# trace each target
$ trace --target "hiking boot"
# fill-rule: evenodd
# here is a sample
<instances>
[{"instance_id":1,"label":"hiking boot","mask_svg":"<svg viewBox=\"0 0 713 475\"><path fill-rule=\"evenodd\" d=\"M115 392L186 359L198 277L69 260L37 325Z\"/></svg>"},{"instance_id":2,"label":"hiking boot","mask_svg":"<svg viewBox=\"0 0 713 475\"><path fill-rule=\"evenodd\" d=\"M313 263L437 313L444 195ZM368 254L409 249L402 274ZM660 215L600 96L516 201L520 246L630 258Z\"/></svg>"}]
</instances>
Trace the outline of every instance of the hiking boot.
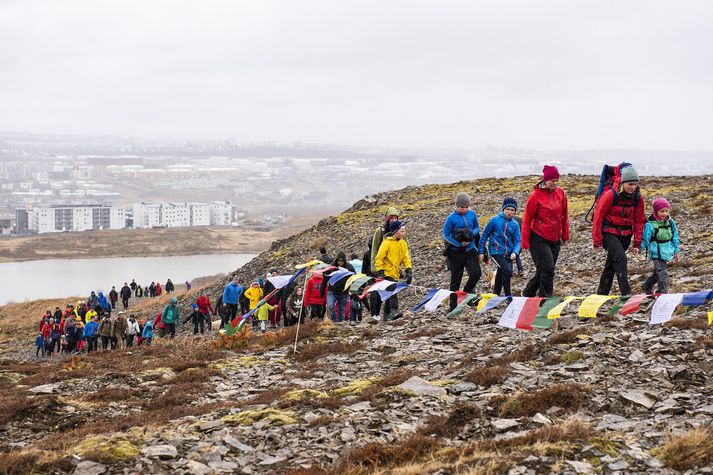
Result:
<instances>
[{"instance_id":1,"label":"hiking boot","mask_svg":"<svg viewBox=\"0 0 713 475\"><path fill-rule=\"evenodd\" d=\"M391 321L398 319L402 317L403 317L403 313L398 313L394 315L391 319Z\"/></svg>"}]
</instances>

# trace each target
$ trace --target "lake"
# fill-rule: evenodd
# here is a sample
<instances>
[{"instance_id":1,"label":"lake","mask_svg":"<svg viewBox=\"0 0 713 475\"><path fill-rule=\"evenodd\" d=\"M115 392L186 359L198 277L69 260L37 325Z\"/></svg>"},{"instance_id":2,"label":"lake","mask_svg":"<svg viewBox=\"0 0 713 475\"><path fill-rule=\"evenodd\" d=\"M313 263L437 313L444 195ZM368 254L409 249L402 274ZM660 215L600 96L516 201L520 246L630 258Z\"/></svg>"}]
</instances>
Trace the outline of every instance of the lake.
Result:
<instances>
[{"instance_id":1,"label":"lake","mask_svg":"<svg viewBox=\"0 0 713 475\"><path fill-rule=\"evenodd\" d=\"M208 254L184 256L100 258L94 259L55 259L19 262L0 263L0 274L2 281L0 288L0 306L10 302L72 296L88 296L91 290L104 291L107 295L113 284L119 292L124 282L131 282L132 277L139 284L146 287L153 281L159 281L163 287L168 278L172 280L178 290L183 289L185 281L199 277L232 272L250 261L256 255L252 254Z\"/></svg>"}]
</instances>

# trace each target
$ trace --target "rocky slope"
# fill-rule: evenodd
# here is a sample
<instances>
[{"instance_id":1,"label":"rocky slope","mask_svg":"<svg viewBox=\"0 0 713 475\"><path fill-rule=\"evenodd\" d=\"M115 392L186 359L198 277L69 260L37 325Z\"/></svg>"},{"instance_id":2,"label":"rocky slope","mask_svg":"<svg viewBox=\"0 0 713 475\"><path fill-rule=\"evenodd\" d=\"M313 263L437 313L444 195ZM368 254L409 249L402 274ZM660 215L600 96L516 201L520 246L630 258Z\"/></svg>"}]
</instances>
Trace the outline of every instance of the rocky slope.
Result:
<instances>
[{"instance_id":1,"label":"rocky slope","mask_svg":"<svg viewBox=\"0 0 713 475\"><path fill-rule=\"evenodd\" d=\"M130 349L60 362L22 363L11 355L0 361L0 472L157 473L667 473L709 471L713 458L713 383L713 336L704 314L713 309L710 301L704 308L680 307L672 323L650 327L646 310L623 317L578 320L572 308L550 331L519 332L496 326L498 311L479 317L468 311L456 319L446 319L444 308L433 314L419 312L392 323L352 327L313 322L300 328L298 352L292 355L295 328L272 333L207 339L184 336L171 342L159 341L151 348ZM514 194L521 203L533 181L531 177L412 188L366 198L341 215L323 220L310 230L277 243L237 273L245 283L273 266L286 273L296 263L317 255L317 247L361 253L386 204L401 206L413 251L416 285L444 287L448 283L438 233L457 190L471 191L483 224L506 195ZM660 193L672 201L681 230L684 261L672 269L672 292L713 288L713 235L711 231L711 177L645 180L647 202ZM593 177L565 177L561 182L571 197L574 242L565 247L558 267L557 294L592 292L604 259L591 253L587 226L582 217L590 203ZM644 262L633 264L633 280L640 283L650 264ZM418 291L403 292L403 307L420 299ZM525 257L526 274L533 271Z\"/></svg>"}]
</instances>

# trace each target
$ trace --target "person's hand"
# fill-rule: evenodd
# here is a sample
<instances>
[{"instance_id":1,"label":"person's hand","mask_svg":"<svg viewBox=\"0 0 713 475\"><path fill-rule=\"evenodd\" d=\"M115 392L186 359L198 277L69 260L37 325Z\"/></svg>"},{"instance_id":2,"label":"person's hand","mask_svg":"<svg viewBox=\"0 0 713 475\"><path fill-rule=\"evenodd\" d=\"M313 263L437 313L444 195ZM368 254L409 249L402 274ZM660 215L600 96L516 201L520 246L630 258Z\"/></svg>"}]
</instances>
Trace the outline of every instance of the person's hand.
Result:
<instances>
[{"instance_id":1,"label":"person's hand","mask_svg":"<svg viewBox=\"0 0 713 475\"><path fill-rule=\"evenodd\" d=\"M465 247L468 246L469 242L461 242L461 247Z\"/></svg>"},{"instance_id":2,"label":"person's hand","mask_svg":"<svg viewBox=\"0 0 713 475\"><path fill-rule=\"evenodd\" d=\"M640 251L638 247L634 247L632 250L632 253L636 256L638 256Z\"/></svg>"},{"instance_id":3,"label":"person's hand","mask_svg":"<svg viewBox=\"0 0 713 475\"><path fill-rule=\"evenodd\" d=\"M481 261L484 262L485 262L486 258L485 260L485 256L484 254L480 254L479 256Z\"/></svg>"},{"instance_id":4,"label":"person's hand","mask_svg":"<svg viewBox=\"0 0 713 475\"><path fill-rule=\"evenodd\" d=\"M679 262L680 261L680 257L678 253L674 254L674 260L675 262Z\"/></svg>"},{"instance_id":5,"label":"person's hand","mask_svg":"<svg viewBox=\"0 0 713 475\"><path fill-rule=\"evenodd\" d=\"M515 253L511 253L510 258L510 260L514 260L516 259L516 255Z\"/></svg>"},{"instance_id":6,"label":"person's hand","mask_svg":"<svg viewBox=\"0 0 713 475\"><path fill-rule=\"evenodd\" d=\"M375 274L376 277L379 278L384 279L385 277L385 275L384 270L378 270Z\"/></svg>"},{"instance_id":7,"label":"person's hand","mask_svg":"<svg viewBox=\"0 0 713 475\"><path fill-rule=\"evenodd\" d=\"M412 269L408 268L410 269L406 269L406 284L411 284L412 282L413 277L412 273Z\"/></svg>"}]
</instances>

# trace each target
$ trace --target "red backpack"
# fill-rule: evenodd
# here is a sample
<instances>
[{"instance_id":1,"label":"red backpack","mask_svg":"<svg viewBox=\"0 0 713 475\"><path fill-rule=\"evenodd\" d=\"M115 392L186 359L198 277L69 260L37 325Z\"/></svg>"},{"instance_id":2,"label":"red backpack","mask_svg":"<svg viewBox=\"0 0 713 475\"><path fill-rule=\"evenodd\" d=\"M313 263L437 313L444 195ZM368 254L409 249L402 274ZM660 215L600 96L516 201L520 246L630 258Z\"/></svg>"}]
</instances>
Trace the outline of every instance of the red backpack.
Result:
<instances>
[{"instance_id":1,"label":"red backpack","mask_svg":"<svg viewBox=\"0 0 713 475\"><path fill-rule=\"evenodd\" d=\"M616 204L618 194L617 191L619 187L621 179L621 170L632 165L626 162L623 162L618 165L612 166L605 164L602 170L599 183L594 202L585 216L585 221L591 223L593 220L593 211L600 197L606 192L611 190L614 194L614 204ZM637 196L634 201L636 206L640 197L637 189Z\"/></svg>"}]
</instances>

